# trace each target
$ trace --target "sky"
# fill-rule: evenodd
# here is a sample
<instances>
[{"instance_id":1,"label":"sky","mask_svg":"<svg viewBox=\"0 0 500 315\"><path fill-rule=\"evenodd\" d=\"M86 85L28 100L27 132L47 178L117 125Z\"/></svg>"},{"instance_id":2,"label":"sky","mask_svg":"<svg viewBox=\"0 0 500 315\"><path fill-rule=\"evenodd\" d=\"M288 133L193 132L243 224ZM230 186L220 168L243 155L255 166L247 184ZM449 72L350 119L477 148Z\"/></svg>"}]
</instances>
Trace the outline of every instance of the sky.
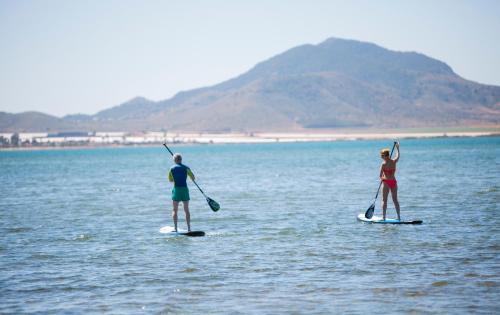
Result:
<instances>
[{"instance_id":1,"label":"sky","mask_svg":"<svg viewBox=\"0 0 500 315\"><path fill-rule=\"evenodd\" d=\"M80 113L91 114L127 101L137 96L142 96L155 101L167 99L182 91L216 84L248 71L256 64L293 47L304 44L317 44L331 37L353 39L375 43L388 49L400 51L416 51L445 62L458 74L467 79L485 84L500 85L500 1L470 0L418 0L328 1L315 0L307 1L281 0L223 1L217 0L195 1L103 0L75 1L42 0L34 1L0 0L0 111L15 113L27 111L39 111L58 116Z\"/></svg>"}]
</instances>

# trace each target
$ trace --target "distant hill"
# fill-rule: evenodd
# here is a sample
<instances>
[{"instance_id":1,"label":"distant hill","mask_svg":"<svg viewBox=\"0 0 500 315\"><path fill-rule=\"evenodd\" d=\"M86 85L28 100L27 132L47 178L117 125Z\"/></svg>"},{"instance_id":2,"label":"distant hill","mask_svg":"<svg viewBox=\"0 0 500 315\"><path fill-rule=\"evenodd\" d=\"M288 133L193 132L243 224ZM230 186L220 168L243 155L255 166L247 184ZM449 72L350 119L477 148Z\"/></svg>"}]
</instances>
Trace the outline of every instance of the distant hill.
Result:
<instances>
[{"instance_id":1,"label":"distant hill","mask_svg":"<svg viewBox=\"0 0 500 315\"><path fill-rule=\"evenodd\" d=\"M157 111L158 105L154 102L142 97L137 97L125 103L100 112L92 117L98 120L124 120L142 118L148 118L153 112Z\"/></svg>"},{"instance_id":2,"label":"distant hill","mask_svg":"<svg viewBox=\"0 0 500 315\"><path fill-rule=\"evenodd\" d=\"M75 129L112 130L168 130L191 131L290 131L347 127L414 127L500 125L500 87L480 84L461 78L445 63L414 52L399 52L388 50L374 44L350 40L331 38L317 45L304 45L293 48L258 64L251 70L237 77L213 86L179 93L171 99L155 102L140 97L90 116L82 115L67 116L62 119L35 121L32 130L40 131L34 127L67 128L67 122ZM25 122L21 125L4 123L4 119L0 115L0 130L30 128Z\"/></svg>"},{"instance_id":3,"label":"distant hill","mask_svg":"<svg viewBox=\"0 0 500 315\"><path fill-rule=\"evenodd\" d=\"M38 112L27 112L15 114L0 112L0 131L11 132L28 132L32 131L49 132L53 132L61 130L68 130L72 129L72 123L60 118Z\"/></svg>"}]
</instances>

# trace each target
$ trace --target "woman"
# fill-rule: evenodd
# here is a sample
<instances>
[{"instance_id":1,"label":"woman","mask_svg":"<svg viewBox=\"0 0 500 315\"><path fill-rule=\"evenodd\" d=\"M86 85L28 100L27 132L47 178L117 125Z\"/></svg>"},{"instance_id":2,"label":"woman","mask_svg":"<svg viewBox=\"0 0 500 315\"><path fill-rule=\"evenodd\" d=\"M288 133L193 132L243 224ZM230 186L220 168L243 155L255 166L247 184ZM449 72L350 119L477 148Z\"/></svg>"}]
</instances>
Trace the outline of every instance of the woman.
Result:
<instances>
[{"instance_id":1,"label":"woman","mask_svg":"<svg viewBox=\"0 0 500 315\"><path fill-rule=\"evenodd\" d=\"M397 212L398 220L400 220L400 208L399 203L397 197L397 188L398 190L397 181L395 178L396 165L400 157L399 144L398 141L395 145L397 150L397 154L396 158L392 159L390 158L389 149L383 149L380 151L381 157L384 161L382 163L380 171L380 178L383 184L382 192L383 192L382 206L383 210L383 220L387 219L386 218L387 202L389 191L391 192L393 202L395 206Z\"/></svg>"}]
</instances>

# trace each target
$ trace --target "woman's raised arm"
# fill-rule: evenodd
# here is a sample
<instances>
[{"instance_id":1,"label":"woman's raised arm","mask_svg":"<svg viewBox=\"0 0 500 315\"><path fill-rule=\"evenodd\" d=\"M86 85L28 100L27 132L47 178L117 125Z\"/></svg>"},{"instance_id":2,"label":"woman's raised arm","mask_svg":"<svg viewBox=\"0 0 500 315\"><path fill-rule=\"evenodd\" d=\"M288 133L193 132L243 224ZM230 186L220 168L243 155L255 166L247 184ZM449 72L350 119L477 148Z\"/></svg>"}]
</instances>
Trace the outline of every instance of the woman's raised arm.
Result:
<instances>
[{"instance_id":1,"label":"woman's raised arm","mask_svg":"<svg viewBox=\"0 0 500 315\"><path fill-rule=\"evenodd\" d=\"M397 156L394 160L395 163L397 163L400 157L400 149L399 142L396 142L396 146L395 144L397 151Z\"/></svg>"}]
</instances>

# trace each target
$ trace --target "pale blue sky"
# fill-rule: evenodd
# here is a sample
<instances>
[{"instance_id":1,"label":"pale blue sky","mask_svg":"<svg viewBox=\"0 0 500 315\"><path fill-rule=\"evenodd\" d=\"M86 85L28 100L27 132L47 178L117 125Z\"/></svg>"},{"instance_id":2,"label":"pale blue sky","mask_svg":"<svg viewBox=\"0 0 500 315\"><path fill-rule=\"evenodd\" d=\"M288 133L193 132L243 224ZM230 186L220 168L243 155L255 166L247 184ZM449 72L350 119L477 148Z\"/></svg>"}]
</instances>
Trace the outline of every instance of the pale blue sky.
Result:
<instances>
[{"instance_id":1,"label":"pale blue sky","mask_svg":"<svg viewBox=\"0 0 500 315\"><path fill-rule=\"evenodd\" d=\"M0 0L0 111L17 112L36 110L60 116L70 113L94 113L137 96L158 100L170 98L179 91L215 84L245 72L257 63L295 46L307 43L317 44L329 37L338 37L372 42L393 50L417 51L446 62L462 77L482 83L500 85L500 1L461 0L445 1L406 1L402 0L386 1L233 1L208 0L204 1L12 1Z\"/></svg>"}]
</instances>

